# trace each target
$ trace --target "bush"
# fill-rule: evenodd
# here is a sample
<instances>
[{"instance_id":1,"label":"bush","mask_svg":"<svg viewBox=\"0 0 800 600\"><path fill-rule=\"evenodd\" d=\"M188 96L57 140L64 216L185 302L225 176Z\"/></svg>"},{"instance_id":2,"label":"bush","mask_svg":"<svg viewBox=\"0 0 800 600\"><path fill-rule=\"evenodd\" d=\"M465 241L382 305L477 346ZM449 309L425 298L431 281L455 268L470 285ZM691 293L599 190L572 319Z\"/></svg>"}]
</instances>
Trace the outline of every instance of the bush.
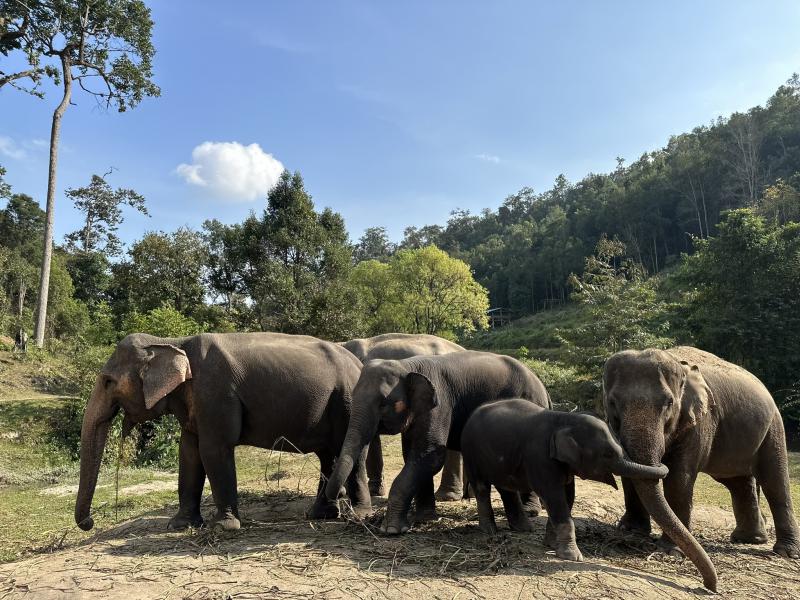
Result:
<instances>
[{"instance_id":1,"label":"bush","mask_svg":"<svg viewBox=\"0 0 800 600\"><path fill-rule=\"evenodd\" d=\"M574 367L566 366L553 361L533 359L528 356L528 350L523 346L517 352L519 360L534 372L546 387L556 410L570 411L577 410L590 410L599 411L602 404L602 391L600 382L591 376L578 370Z\"/></svg>"},{"instance_id":2,"label":"bush","mask_svg":"<svg viewBox=\"0 0 800 600\"><path fill-rule=\"evenodd\" d=\"M135 333L146 333L161 337L177 337L195 334L200 332L200 327L197 322L168 305L154 309L144 314L134 312L125 317L124 328L126 334Z\"/></svg>"}]
</instances>

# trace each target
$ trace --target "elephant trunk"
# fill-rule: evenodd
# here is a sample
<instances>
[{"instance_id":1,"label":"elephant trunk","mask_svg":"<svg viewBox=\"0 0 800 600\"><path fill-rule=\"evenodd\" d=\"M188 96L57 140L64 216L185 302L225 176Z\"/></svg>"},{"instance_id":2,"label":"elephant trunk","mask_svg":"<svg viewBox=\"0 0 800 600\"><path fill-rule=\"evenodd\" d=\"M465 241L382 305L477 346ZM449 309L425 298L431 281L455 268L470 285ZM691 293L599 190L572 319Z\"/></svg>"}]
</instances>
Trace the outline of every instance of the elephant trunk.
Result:
<instances>
[{"instance_id":1,"label":"elephant trunk","mask_svg":"<svg viewBox=\"0 0 800 600\"><path fill-rule=\"evenodd\" d=\"M633 479L650 479L654 480L663 479L668 473L668 468L662 464L655 466L651 466L634 462L623 455L612 468L613 473L620 476Z\"/></svg>"},{"instance_id":2,"label":"elephant trunk","mask_svg":"<svg viewBox=\"0 0 800 600\"><path fill-rule=\"evenodd\" d=\"M354 402L350 421L345 439L325 491L328 500L335 500L345 482L350 475L358 459L365 451L377 432L379 419L377 412Z\"/></svg>"},{"instance_id":3,"label":"elephant trunk","mask_svg":"<svg viewBox=\"0 0 800 600\"><path fill-rule=\"evenodd\" d=\"M94 522L90 515L91 504L96 485L107 436L111 420L119 409L106 398L102 376L98 376L91 396L85 411L81 430L80 473L79 486L75 508L75 521L80 528L87 531L93 528Z\"/></svg>"},{"instance_id":4,"label":"elephant trunk","mask_svg":"<svg viewBox=\"0 0 800 600\"><path fill-rule=\"evenodd\" d=\"M633 483L639 497L645 507L664 533L670 537L699 570L706 588L715 592L717 591L717 574L713 564L704 550L675 514L669 506L664 496L658 481L645 479L633 479Z\"/></svg>"}]
</instances>

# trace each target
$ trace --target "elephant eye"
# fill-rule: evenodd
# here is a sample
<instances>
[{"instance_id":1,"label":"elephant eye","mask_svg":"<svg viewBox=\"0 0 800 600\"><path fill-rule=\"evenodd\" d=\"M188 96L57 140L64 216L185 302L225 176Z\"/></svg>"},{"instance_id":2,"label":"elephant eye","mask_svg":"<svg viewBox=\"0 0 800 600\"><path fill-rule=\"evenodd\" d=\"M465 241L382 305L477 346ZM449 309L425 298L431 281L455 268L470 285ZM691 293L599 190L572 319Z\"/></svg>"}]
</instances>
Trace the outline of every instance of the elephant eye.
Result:
<instances>
[{"instance_id":1,"label":"elephant eye","mask_svg":"<svg viewBox=\"0 0 800 600\"><path fill-rule=\"evenodd\" d=\"M103 385L106 390L110 389L112 385L116 384L116 381L112 378L108 376L105 376L104 379Z\"/></svg>"}]
</instances>

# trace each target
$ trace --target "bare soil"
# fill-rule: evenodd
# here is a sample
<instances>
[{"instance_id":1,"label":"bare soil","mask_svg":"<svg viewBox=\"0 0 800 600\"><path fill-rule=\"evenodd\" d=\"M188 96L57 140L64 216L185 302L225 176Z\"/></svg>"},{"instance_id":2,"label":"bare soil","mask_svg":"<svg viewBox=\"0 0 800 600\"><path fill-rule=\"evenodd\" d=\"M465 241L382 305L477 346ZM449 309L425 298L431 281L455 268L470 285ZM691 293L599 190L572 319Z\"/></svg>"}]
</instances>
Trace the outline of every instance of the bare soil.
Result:
<instances>
[{"instance_id":1,"label":"bare soil","mask_svg":"<svg viewBox=\"0 0 800 600\"><path fill-rule=\"evenodd\" d=\"M575 511L578 541L586 560L578 563L559 560L542 544L545 516L537 517L535 534L511 533L504 522L501 503L494 503L501 533L491 539L478 530L475 502L439 503L439 520L418 526L402 537L384 537L376 532L385 502L377 499L375 514L364 521L352 517L337 521L308 522L303 513L310 505L314 478L306 478L300 490L243 491L242 500L243 528L230 534L208 529L174 533L167 530L168 510L119 524L69 548L0 566L0 598L163 599L248 598L461 598L685 598L708 595L692 563L662 554L653 539L623 534L614 527L623 510L623 494L601 484L579 481ZM721 598L800 598L800 563L779 558L771 552L771 545L755 546L732 545L727 541L734 522L732 513L721 508L700 506L695 509L694 531L718 568Z\"/></svg>"}]
</instances>

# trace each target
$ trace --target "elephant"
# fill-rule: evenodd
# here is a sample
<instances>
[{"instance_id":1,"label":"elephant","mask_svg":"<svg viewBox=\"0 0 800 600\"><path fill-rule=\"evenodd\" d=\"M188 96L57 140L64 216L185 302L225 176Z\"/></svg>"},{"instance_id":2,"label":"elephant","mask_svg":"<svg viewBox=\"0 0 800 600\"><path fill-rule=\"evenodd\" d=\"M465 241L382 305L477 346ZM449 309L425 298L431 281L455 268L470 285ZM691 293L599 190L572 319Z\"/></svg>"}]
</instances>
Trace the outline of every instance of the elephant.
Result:
<instances>
[{"instance_id":1,"label":"elephant","mask_svg":"<svg viewBox=\"0 0 800 600\"><path fill-rule=\"evenodd\" d=\"M495 486L501 496L510 528L515 531L532 531L533 527L523 508L520 493L536 492L547 507L548 514L545 543L554 548L559 558L576 561L583 560L576 543L574 525L571 515L575 494L574 475L608 484L617 489L615 474L635 479L662 479L667 473L667 467L639 465L629 460L603 420L593 416L548 410L525 400L508 399L477 407L467 422L461 436L461 447L465 468L477 500L480 529L493 536L497 531L490 499L491 485Z\"/></svg>"},{"instance_id":2,"label":"elephant","mask_svg":"<svg viewBox=\"0 0 800 600\"><path fill-rule=\"evenodd\" d=\"M621 351L607 360L603 373L604 405L608 422L632 460L651 465L662 461L670 469L661 489L654 481L623 479L626 510L619 524L620 528L650 533L650 515L664 531L663 541L670 550L676 544L697 566L710 590L716 583L716 573L707 555L690 533L693 490L698 473L704 472L727 487L731 495L736 524L730 541L742 543L765 543L767 537L759 502L758 485L763 491L774 517L776 534L775 552L787 558L800 559L800 538L790 495L786 442L781 416L772 397L761 381L744 369L700 349L684 346L665 350Z\"/></svg>"},{"instance_id":3,"label":"elephant","mask_svg":"<svg viewBox=\"0 0 800 600\"><path fill-rule=\"evenodd\" d=\"M133 333L122 340L99 373L84 414L81 437L79 489L75 509L75 521L84 531L94 527L90 509L109 427L118 410L124 410L123 430L168 413L174 414L181 426L178 487L179 509L168 525L173 528L203 525L199 504L207 475L217 512L212 522L228 531L240 528L234 449L239 444L271 449L278 440L287 439L299 452L316 454L320 461L321 475L317 496L310 514L312 518L337 518L338 504L327 499L323 491L345 437L350 415L352 395L362 367L353 355L340 346L311 337L272 333L227 333L165 338ZM363 513L371 508L363 457L346 484L354 506Z\"/></svg>"},{"instance_id":4,"label":"elephant","mask_svg":"<svg viewBox=\"0 0 800 600\"><path fill-rule=\"evenodd\" d=\"M341 343L363 363L373 359L402 359L420 355L439 355L466 350L459 345L434 335L422 334L388 333L368 338L356 339ZM460 500L464 495L464 485L462 475L462 465L460 453L449 449L447 452L440 485L435 494L437 500L447 501ZM376 496L385 496L385 488L383 484L383 457L380 436L376 435L370 444L367 459L367 470L370 493Z\"/></svg>"},{"instance_id":5,"label":"elephant","mask_svg":"<svg viewBox=\"0 0 800 600\"><path fill-rule=\"evenodd\" d=\"M351 472L359 456L378 432L391 435L402 434L404 466L392 484L389 494L386 515L380 530L391 535L406 532L409 528L407 516L412 498L415 498L415 521L431 520L436 516L433 477L443 466L446 449L460 450L461 430L474 409L485 403L507 398L521 398L547 408L551 407L550 398L544 386L532 371L513 358L484 352L465 351L437 356L419 356L401 360L373 360L364 365L354 392L352 415L343 447L326 488L328 499L336 499L342 484Z\"/></svg>"}]
</instances>

